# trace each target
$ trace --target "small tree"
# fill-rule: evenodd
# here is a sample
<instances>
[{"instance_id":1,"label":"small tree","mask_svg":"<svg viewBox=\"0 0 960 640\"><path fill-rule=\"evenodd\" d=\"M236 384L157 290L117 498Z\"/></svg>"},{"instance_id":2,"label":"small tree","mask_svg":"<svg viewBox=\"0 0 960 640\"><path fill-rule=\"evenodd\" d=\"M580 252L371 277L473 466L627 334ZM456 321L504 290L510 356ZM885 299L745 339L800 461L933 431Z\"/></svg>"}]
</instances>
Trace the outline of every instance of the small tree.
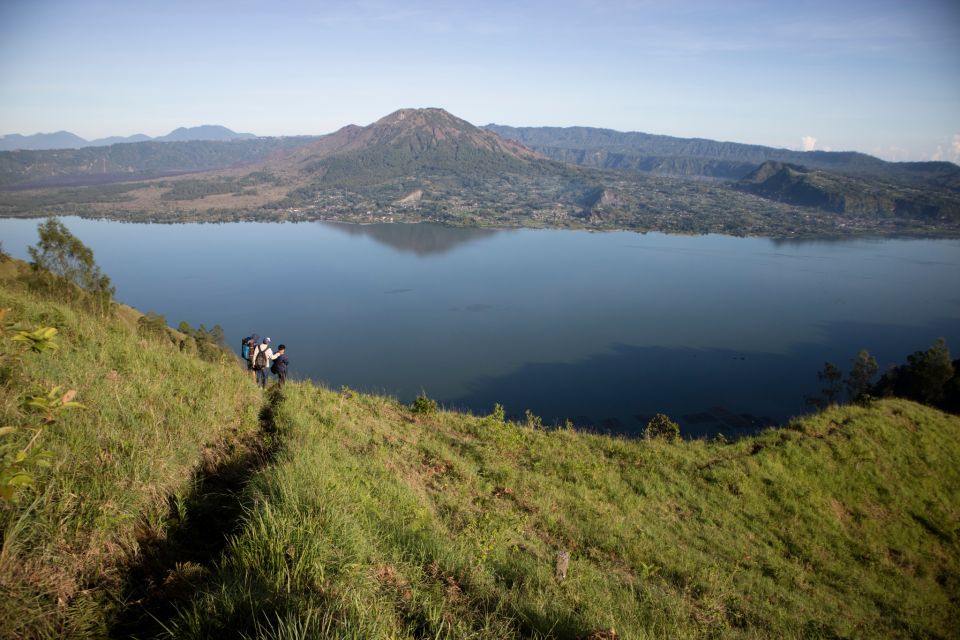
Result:
<instances>
[{"instance_id":1,"label":"small tree","mask_svg":"<svg viewBox=\"0 0 960 640\"><path fill-rule=\"evenodd\" d=\"M824 367L818 374L819 381L824 385L821 390L822 395L827 406L836 403L840 396L842 389L842 371L831 362L825 362Z\"/></svg>"},{"instance_id":2,"label":"small tree","mask_svg":"<svg viewBox=\"0 0 960 640\"><path fill-rule=\"evenodd\" d=\"M866 399L871 388L871 380L875 376L879 369L877 362L866 350L861 350L853 360L851 370L846 382L848 392L848 396L851 402L861 403Z\"/></svg>"},{"instance_id":3,"label":"small tree","mask_svg":"<svg viewBox=\"0 0 960 640\"><path fill-rule=\"evenodd\" d=\"M100 311L105 311L115 291L111 285L109 277L103 274L95 263L92 250L87 247L77 238L56 218L50 218L38 226L39 241L35 247L27 247L34 269L52 274L65 282L85 290L90 294L95 305Z\"/></svg>"},{"instance_id":4,"label":"small tree","mask_svg":"<svg viewBox=\"0 0 960 640\"><path fill-rule=\"evenodd\" d=\"M823 369L817 373L818 380L824 385L819 396L812 396L805 399L808 403L820 409L823 409L837 402L840 396L842 389L842 372L837 366L830 362L825 362Z\"/></svg>"},{"instance_id":5,"label":"small tree","mask_svg":"<svg viewBox=\"0 0 960 640\"><path fill-rule=\"evenodd\" d=\"M648 423L645 428L644 434L647 439L658 438L662 438L672 442L680 437L680 426L666 415L657 413Z\"/></svg>"},{"instance_id":6,"label":"small tree","mask_svg":"<svg viewBox=\"0 0 960 640\"><path fill-rule=\"evenodd\" d=\"M213 328L209 332L209 338L213 343L222 349L227 350L227 347L225 333L223 329L219 324L215 324Z\"/></svg>"}]
</instances>

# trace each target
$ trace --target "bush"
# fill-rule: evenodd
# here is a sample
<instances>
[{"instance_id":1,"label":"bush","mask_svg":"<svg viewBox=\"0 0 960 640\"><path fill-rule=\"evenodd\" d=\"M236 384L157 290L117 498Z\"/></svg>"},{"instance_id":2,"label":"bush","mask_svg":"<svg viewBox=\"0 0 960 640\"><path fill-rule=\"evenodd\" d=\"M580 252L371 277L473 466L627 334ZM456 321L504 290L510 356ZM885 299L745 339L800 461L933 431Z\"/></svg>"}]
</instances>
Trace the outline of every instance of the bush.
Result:
<instances>
[{"instance_id":1,"label":"bush","mask_svg":"<svg viewBox=\"0 0 960 640\"><path fill-rule=\"evenodd\" d=\"M427 397L425 393L421 392L411 405L410 410L416 414L435 414L438 410L438 405L436 401Z\"/></svg>"},{"instance_id":2,"label":"bush","mask_svg":"<svg viewBox=\"0 0 960 640\"><path fill-rule=\"evenodd\" d=\"M161 338L168 338L167 324L165 316L153 312L149 312L137 320L137 328L138 334L144 337Z\"/></svg>"},{"instance_id":3,"label":"bush","mask_svg":"<svg viewBox=\"0 0 960 640\"><path fill-rule=\"evenodd\" d=\"M664 414L656 414L647 424L643 433L647 439L658 438L663 438L670 442L674 441L680 437L680 426Z\"/></svg>"},{"instance_id":4,"label":"bush","mask_svg":"<svg viewBox=\"0 0 960 640\"><path fill-rule=\"evenodd\" d=\"M499 403L495 403L492 413L488 416L488 420L493 423L499 425L503 425L506 421L505 410L503 406Z\"/></svg>"}]
</instances>

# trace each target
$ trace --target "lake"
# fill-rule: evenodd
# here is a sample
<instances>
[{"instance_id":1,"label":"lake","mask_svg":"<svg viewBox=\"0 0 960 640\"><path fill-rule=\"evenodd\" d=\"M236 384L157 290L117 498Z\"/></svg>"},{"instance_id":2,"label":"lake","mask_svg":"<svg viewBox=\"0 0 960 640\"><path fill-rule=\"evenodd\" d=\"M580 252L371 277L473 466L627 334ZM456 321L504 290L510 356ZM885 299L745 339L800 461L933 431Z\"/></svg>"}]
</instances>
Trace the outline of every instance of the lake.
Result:
<instances>
[{"instance_id":1,"label":"lake","mask_svg":"<svg viewBox=\"0 0 960 640\"><path fill-rule=\"evenodd\" d=\"M550 424L567 420L598 431L637 434L651 415L661 411L679 421L686 434L744 433L807 411L803 398L820 388L816 374L828 359L846 370L857 351L866 347L885 368L942 337L960 351L960 240L864 240L789 242L758 238L539 230L458 229L428 224L345 225L332 223L144 225L66 218L63 222L94 251L98 264L113 279L120 302L165 315L169 324L222 325L232 347L252 331L287 345L294 377L390 395L409 403L421 390L444 405L485 414L498 402L514 417L529 409ZM25 259L27 246L35 243L38 220L0 220L0 238L5 251Z\"/></svg>"}]
</instances>

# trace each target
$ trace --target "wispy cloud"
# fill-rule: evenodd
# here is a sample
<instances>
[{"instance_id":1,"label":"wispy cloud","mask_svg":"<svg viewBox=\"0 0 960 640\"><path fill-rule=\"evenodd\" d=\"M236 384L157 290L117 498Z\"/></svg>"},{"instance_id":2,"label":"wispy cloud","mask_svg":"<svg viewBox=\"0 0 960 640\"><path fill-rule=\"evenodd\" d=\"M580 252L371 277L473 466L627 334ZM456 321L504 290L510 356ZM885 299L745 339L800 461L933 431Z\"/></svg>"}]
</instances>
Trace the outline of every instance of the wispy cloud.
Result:
<instances>
[{"instance_id":1,"label":"wispy cloud","mask_svg":"<svg viewBox=\"0 0 960 640\"><path fill-rule=\"evenodd\" d=\"M801 147L803 151L811 151L815 149L817 141L815 137L809 135L801 136Z\"/></svg>"}]
</instances>

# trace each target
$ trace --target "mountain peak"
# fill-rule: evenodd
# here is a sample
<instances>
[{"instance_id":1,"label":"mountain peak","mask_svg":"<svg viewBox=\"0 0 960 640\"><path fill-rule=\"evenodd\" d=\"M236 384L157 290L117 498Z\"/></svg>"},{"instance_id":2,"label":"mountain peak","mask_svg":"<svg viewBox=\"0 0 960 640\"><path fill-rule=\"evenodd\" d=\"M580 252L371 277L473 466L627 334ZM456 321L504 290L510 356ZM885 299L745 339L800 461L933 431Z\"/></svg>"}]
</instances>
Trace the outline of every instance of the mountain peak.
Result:
<instances>
[{"instance_id":1,"label":"mountain peak","mask_svg":"<svg viewBox=\"0 0 960 640\"><path fill-rule=\"evenodd\" d=\"M432 107L425 108L403 108L393 112L382 118L374 123L376 125L380 124L387 125L397 124L405 121L409 124L418 124L432 122L446 121L452 123L461 123L473 126L461 119L454 116L442 108Z\"/></svg>"},{"instance_id":2,"label":"mountain peak","mask_svg":"<svg viewBox=\"0 0 960 640\"><path fill-rule=\"evenodd\" d=\"M542 156L528 149L521 144L501 137L495 133L478 127L439 108L406 108L395 111L365 127L350 125L320 139L289 157L300 163L313 165L333 156L348 153L370 155L364 166L380 165L386 157L393 157L391 170L416 174L415 167L455 166L465 155L491 154L502 159L509 158L513 161L542 160Z\"/></svg>"},{"instance_id":3,"label":"mountain peak","mask_svg":"<svg viewBox=\"0 0 960 640\"><path fill-rule=\"evenodd\" d=\"M436 132L444 132L448 137L455 132L468 133L472 135L482 133L483 130L464 120L455 116L441 108L430 107L432 108L408 108L398 110L369 125L375 129L385 128L406 130L411 129L430 129Z\"/></svg>"},{"instance_id":4,"label":"mountain peak","mask_svg":"<svg viewBox=\"0 0 960 640\"><path fill-rule=\"evenodd\" d=\"M200 140L225 140L248 139L256 137L254 134L246 133L237 133L226 127L219 125L201 125L194 127L180 127L165 136L155 138L156 141L177 141Z\"/></svg>"}]
</instances>

